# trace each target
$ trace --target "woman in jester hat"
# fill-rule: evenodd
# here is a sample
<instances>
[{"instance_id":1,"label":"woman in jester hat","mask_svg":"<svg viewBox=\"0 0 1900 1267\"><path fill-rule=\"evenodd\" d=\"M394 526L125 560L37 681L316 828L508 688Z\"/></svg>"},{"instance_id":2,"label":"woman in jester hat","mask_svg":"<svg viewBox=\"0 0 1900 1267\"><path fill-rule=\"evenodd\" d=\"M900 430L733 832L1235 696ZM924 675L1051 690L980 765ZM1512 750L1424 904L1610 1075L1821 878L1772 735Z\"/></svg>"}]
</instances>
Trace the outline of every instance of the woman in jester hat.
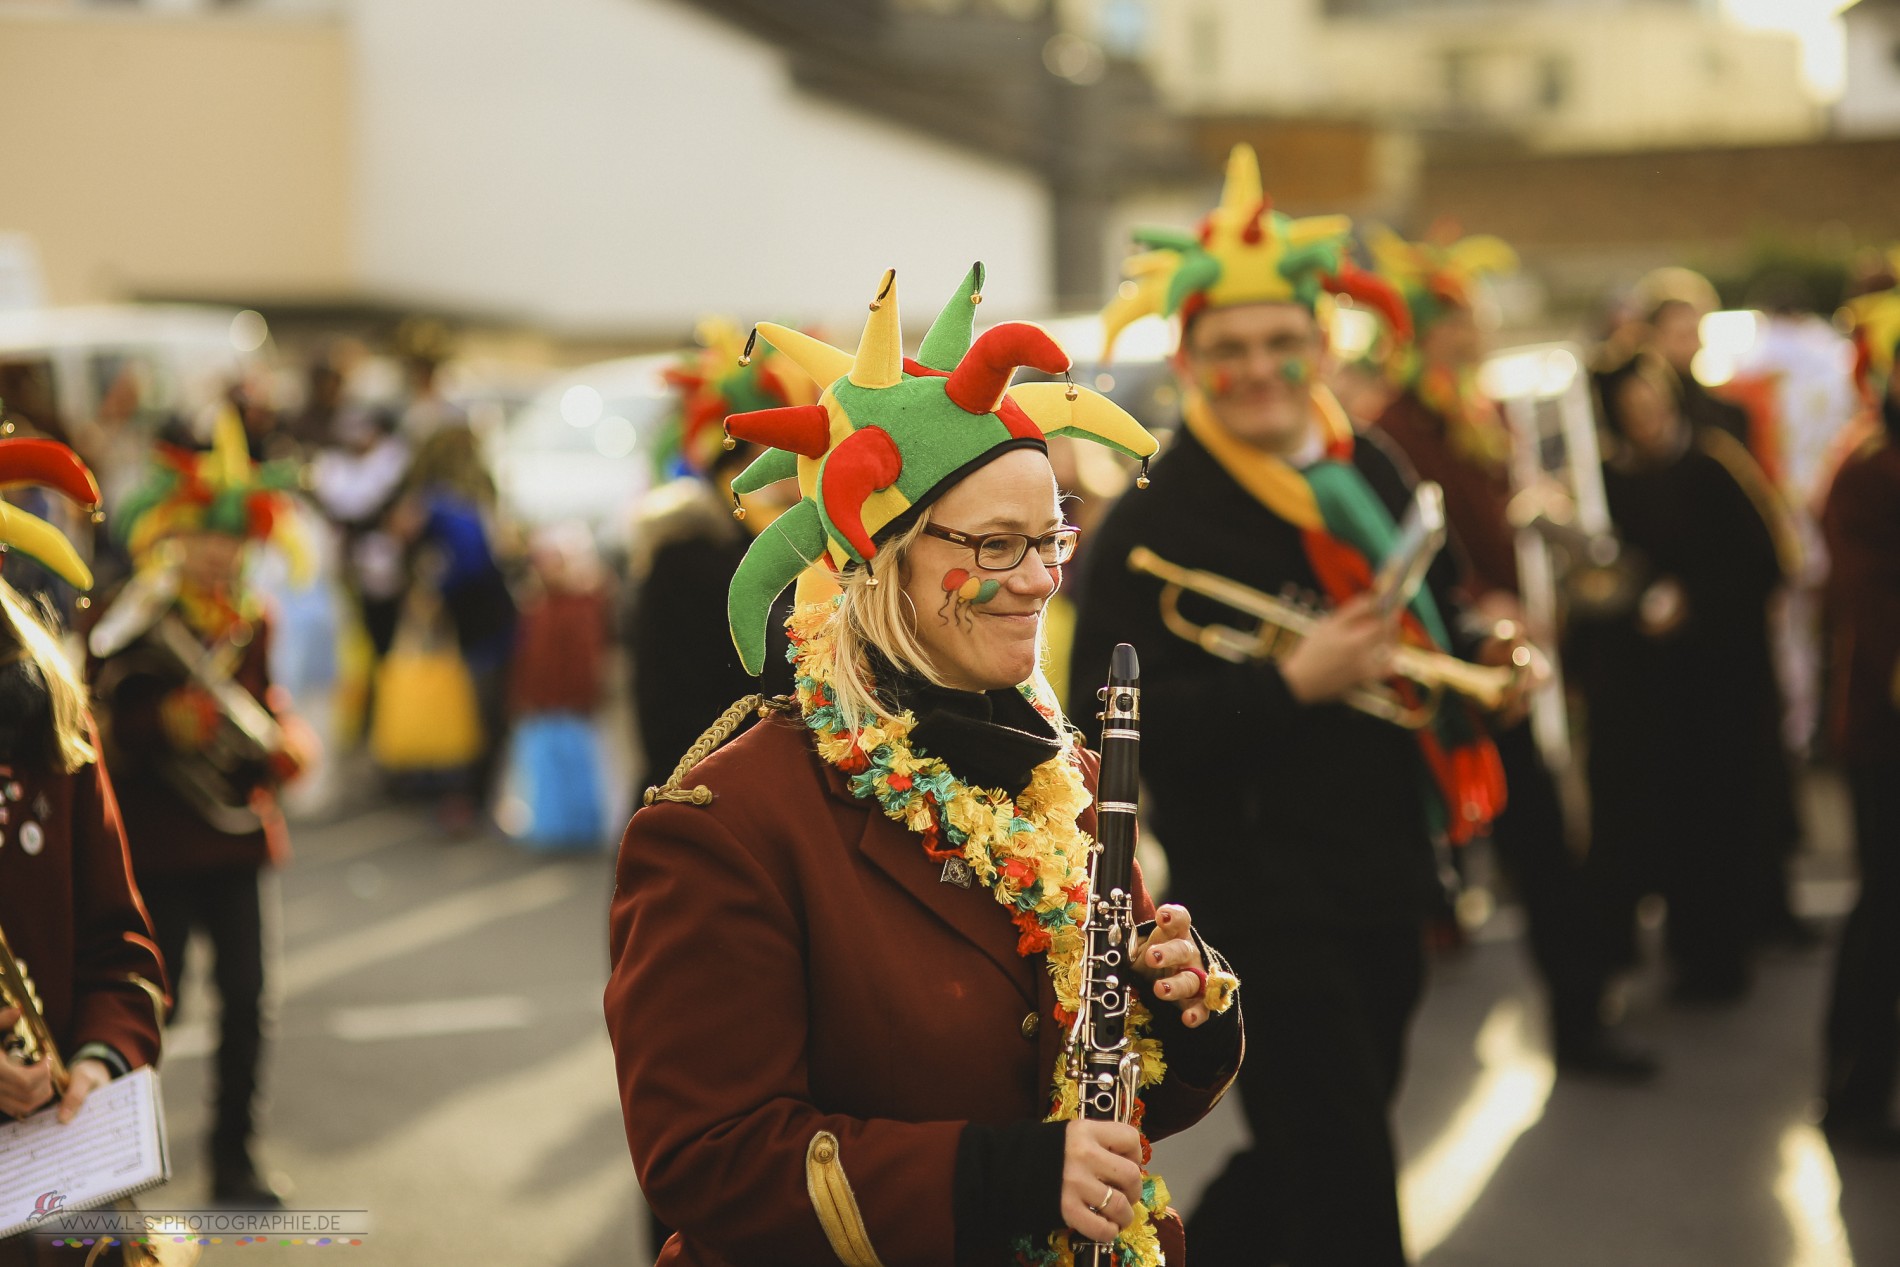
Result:
<instances>
[{"instance_id":1,"label":"woman in jester hat","mask_svg":"<svg viewBox=\"0 0 1900 1267\"><path fill-rule=\"evenodd\" d=\"M621 849L610 926L613 971L605 997L632 1157L651 1207L678 1232L659 1253L663 1264L1068 1264L1073 1233L1118 1245L1122 1265L1180 1262L1184 1251L1161 1177L1145 1172L1149 1141L1197 1122L1231 1082L1243 1046L1233 981L1180 906L1157 908L1137 879L1140 992L1130 1034L1145 1056L1136 1125L1079 1121L1058 1062L1077 998L1095 762L1040 675L1041 613L1076 542L1060 515L1045 436L1075 434L1145 461L1157 443L1106 397L1058 382L1010 385L1018 366L1060 375L1070 362L1039 327L1007 322L972 337L984 270L975 266L911 359L902 352L894 276L886 273L855 355L778 326L757 333L824 387L819 403L733 415L729 434L770 447L734 484L737 496L795 475L804 497L757 538L731 584L732 637L749 671L761 669L770 604L809 567L828 573L830 595L801 605L789 624L797 693L725 749L704 755L749 707L736 705L632 818Z\"/></svg>"},{"instance_id":2,"label":"woman in jester hat","mask_svg":"<svg viewBox=\"0 0 1900 1267\"><path fill-rule=\"evenodd\" d=\"M46 1028L37 1035L16 1004L0 1008L0 1114L21 1118L58 1098L57 1119L71 1122L92 1092L133 1069L158 1062L166 982L148 917L133 877L116 800L103 764L84 687L43 615L5 580L0 580L0 927L31 986ZM88 509L98 506L100 489L89 469L64 445L48 439L0 439L0 490L43 486ZM92 572L63 534L49 523L0 499L0 548L24 556L83 592L92 586ZM0 1264L80 1260L83 1250L65 1259L21 1236L0 1243Z\"/></svg>"}]
</instances>

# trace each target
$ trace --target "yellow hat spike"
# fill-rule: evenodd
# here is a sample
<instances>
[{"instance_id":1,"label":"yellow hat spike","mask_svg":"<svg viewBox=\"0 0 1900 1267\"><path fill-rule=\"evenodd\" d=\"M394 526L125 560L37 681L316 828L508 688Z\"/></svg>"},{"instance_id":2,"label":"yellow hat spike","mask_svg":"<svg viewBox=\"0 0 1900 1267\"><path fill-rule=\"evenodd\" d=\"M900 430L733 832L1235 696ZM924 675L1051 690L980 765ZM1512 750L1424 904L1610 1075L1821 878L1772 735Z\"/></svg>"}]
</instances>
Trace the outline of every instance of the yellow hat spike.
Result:
<instances>
[{"instance_id":1,"label":"yellow hat spike","mask_svg":"<svg viewBox=\"0 0 1900 1267\"><path fill-rule=\"evenodd\" d=\"M863 388L887 388L900 382L902 377L902 338L894 270L886 270L876 299L871 304L872 313L867 322L848 376L853 385Z\"/></svg>"},{"instance_id":2,"label":"yellow hat spike","mask_svg":"<svg viewBox=\"0 0 1900 1267\"><path fill-rule=\"evenodd\" d=\"M793 329L768 322L761 322L756 328L762 338L807 374L822 390L850 372L853 359L851 354L813 337Z\"/></svg>"},{"instance_id":3,"label":"yellow hat spike","mask_svg":"<svg viewBox=\"0 0 1900 1267\"><path fill-rule=\"evenodd\" d=\"M1264 190L1257 154L1251 146L1243 143L1236 145L1230 153L1220 203L1221 211L1236 218L1251 217L1263 201Z\"/></svg>"},{"instance_id":4,"label":"yellow hat spike","mask_svg":"<svg viewBox=\"0 0 1900 1267\"><path fill-rule=\"evenodd\" d=\"M219 411L214 426L213 445L208 464L208 481L215 486L232 487L246 483L252 468L245 428L235 409L226 406Z\"/></svg>"}]
</instances>

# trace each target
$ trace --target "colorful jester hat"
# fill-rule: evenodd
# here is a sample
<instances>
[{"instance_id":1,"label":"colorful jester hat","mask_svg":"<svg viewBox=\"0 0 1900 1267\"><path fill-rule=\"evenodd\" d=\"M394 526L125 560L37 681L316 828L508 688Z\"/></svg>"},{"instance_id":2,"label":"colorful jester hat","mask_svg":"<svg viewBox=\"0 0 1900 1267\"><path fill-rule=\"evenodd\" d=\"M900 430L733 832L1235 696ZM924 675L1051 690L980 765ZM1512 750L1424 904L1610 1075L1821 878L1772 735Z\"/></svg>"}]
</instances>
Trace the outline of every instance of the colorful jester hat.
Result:
<instances>
[{"instance_id":1,"label":"colorful jester hat","mask_svg":"<svg viewBox=\"0 0 1900 1267\"><path fill-rule=\"evenodd\" d=\"M666 381L679 392L680 407L659 447L659 460L669 464L676 458L689 470L701 474L710 468L718 445L719 425L728 415L814 402L816 393L802 374L781 355L755 358L742 355L743 338L737 327L727 319L714 317L701 321L695 333L702 349L665 373Z\"/></svg>"},{"instance_id":2,"label":"colorful jester hat","mask_svg":"<svg viewBox=\"0 0 1900 1267\"><path fill-rule=\"evenodd\" d=\"M1415 335L1452 310L1471 308L1477 283L1484 276L1510 273L1518 269L1517 255L1502 239L1488 235L1457 236L1456 228L1447 223L1436 226L1423 241L1410 241L1382 226L1374 226L1364 235L1378 274L1404 298Z\"/></svg>"},{"instance_id":3,"label":"colorful jester hat","mask_svg":"<svg viewBox=\"0 0 1900 1267\"><path fill-rule=\"evenodd\" d=\"M297 464L281 460L255 465L250 458L244 428L235 411L226 408L217 417L210 451L196 452L168 444L157 445L148 478L116 508L112 526L135 561L143 560L159 542L185 533L210 532L257 540L275 537L296 557L299 553L287 495L301 483Z\"/></svg>"},{"instance_id":4,"label":"colorful jester hat","mask_svg":"<svg viewBox=\"0 0 1900 1267\"><path fill-rule=\"evenodd\" d=\"M1344 295L1372 307L1401 338L1409 337L1409 322L1404 304L1390 286L1373 274L1357 268L1348 255L1351 220L1338 215L1294 219L1274 210L1263 190L1257 157L1251 146L1239 144L1230 152L1221 199L1195 233L1161 228L1137 229L1135 242L1146 249L1124 265L1128 279L1103 313L1105 361L1122 331L1136 320L1150 315L1181 316L1183 330L1198 310L1290 301L1316 312L1324 294Z\"/></svg>"},{"instance_id":5,"label":"colorful jester hat","mask_svg":"<svg viewBox=\"0 0 1900 1267\"><path fill-rule=\"evenodd\" d=\"M101 497L99 486L84 462L66 445L44 438L0 438L0 491L29 485L50 488L96 514ZM0 500L0 550L18 550L80 590L91 589L94 580L90 569L59 528L19 508Z\"/></svg>"},{"instance_id":6,"label":"colorful jester hat","mask_svg":"<svg viewBox=\"0 0 1900 1267\"><path fill-rule=\"evenodd\" d=\"M818 403L740 413L725 420L728 434L769 448L732 483L735 498L794 475L803 497L756 538L729 586L729 629L747 671L757 675L763 666L766 627L773 602L804 569L823 559L834 571L867 564L877 554L879 535L897 531L919 510L980 465L1015 447L1046 448L1045 436L1068 435L1095 441L1146 463L1159 444L1134 418L1101 394L1063 382L1010 384L1017 367L1066 374L1071 361L1046 332L1025 322L1002 323L974 336L974 312L985 274L979 262L935 320L914 360L903 355L894 272L885 273L855 355L783 326L761 323L755 332L823 387Z\"/></svg>"},{"instance_id":7,"label":"colorful jester hat","mask_svg":"<svg viewBox=\"0 0 1900 1267\"><path fill-rule=\"evenodd\" d=\"M1849 299L1845 305L1852 318L1856 353L1855 378L1865 400L1876 401L1886 390L1886 384L1894 371L1895 349L1900 342L1900 246L1886 251L1886 269L1879 279L1891 283L1881 289L1873 289Z\"/></svg>"}]
</instances>

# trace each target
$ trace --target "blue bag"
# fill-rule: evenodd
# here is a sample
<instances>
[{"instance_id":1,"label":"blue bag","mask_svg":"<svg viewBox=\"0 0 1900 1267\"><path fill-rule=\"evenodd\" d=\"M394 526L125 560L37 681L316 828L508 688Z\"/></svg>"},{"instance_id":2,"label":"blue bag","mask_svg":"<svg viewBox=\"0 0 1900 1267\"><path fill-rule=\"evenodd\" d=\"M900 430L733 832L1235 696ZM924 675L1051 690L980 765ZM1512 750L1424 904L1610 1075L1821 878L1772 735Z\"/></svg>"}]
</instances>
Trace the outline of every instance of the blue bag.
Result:
<instances>
[{"instance_id":1,"label":"blue bag","mask_svg":"<svg viewBox=\"0 0 1900 1267\"><path fill-rule=\"evenodd\" d=\"M606 838L606 812L601 741L592 721L574 712L535 713L520 718L513 730L514 783L529 815L520 839L536 848L600 850Z\"/></svg>"}]
</instances>

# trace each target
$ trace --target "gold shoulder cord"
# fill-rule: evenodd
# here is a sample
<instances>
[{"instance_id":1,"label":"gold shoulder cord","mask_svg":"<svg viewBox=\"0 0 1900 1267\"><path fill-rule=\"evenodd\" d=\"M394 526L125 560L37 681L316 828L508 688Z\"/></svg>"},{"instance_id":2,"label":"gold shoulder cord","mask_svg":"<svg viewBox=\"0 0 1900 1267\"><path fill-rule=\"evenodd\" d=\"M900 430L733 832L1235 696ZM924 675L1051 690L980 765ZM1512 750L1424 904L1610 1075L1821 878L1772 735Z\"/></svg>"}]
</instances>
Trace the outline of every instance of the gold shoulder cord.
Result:
<instances>
[{"instance_id":1,"label":"gold shoulder cord","mask_svg":"<svg viewBox=\"0 0 1900 1267\"><path fill-rule=\"evenodd\" d=\"M883 1267L872 1246L854 1194L839 1158L839 1141L831 1132L821 1130L812 1137L806 1154L806 1173L808 1193L830 1245L844 1267Z\"/></svg>"},{"instance_id":2,"label":"gold shoulder cord","mask_svg":"<svg viewBox=\"0 0 1900 1267\"><path fill-rule=\"evenodd\" d=\"M753 693L737 701L726 710L686 752L663 785L646 788L642 804L648 807L663 801L702 806L710 804L714 798L710 788L702 784L688 789L683 787L684 781L693 768L729 739L749 713L755 712L762 719L774 712L791 712L797 705L792 696L769 697Z\"/></svg>"}]
</instances>

